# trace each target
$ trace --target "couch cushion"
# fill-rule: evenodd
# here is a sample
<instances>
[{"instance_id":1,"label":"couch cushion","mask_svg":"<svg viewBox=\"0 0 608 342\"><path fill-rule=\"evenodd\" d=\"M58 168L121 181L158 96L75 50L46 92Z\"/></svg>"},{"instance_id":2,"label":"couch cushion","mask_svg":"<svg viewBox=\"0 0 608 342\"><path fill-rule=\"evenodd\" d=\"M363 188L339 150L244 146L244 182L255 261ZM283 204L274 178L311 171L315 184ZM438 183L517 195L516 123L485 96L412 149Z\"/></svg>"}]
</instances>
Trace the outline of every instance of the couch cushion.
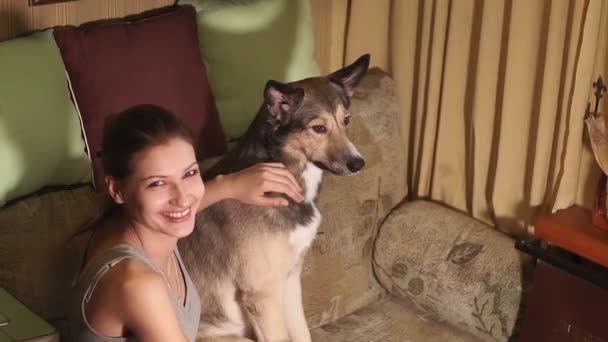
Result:
<instances>
[{"instance_id":1,"label":"couch cushion","mask_svg":"<svg viewBox=\"0 0 608 342\"><path fill-rule=\"evenodd\" d=\"M0 285L38 315L56 325L56 319L65 319L65 306L73 279L82 262L82 253L88 233L78 234L86 224L102 213L109 203L102 194L95 193L89 185L72 189L52 192L31 197L0 209Z\"/></svg>"},{"instance_id":2,"label":"couch cushion","mask_svg":"<svg viewBox=\"0 0 608 342\"><path fill-rule=\"evenodd\" d=\"M444 322L437 316L430 315L422 310L409 303L404 302L396 297L388 296L356 311L332 323L317 328L311 331L313 342L341 342L364 341L393 342L472 342L481 341L480 339Z\"/></svg>"},{"instance_id":3,"label":"couch cushion","mask_svg":"<svg viewBox=\"0 0 608 342\"><path fill-rule=\"evenodd\" d=\"M523 300L522 289L528 287L531 259L515 250L513 240L495 229L454 210L435 203L424 201L415 201L401 206L391 213L381 227L375 247L375 271L382 285L400 298L413 302L430 314L436 315L482 338L506 342L516 331L516 324L521 317L520 310Z\"/></svg>"},{"instance_id":4,"label":"couch cushion","mask_svg":"<svg viewBox=\"0 0 608 342\"><path fill-rule=\"evenodd\" d=\"M268 0L248 1L180 0L179 3L188 3L197 6L200 47L207 66L210 80L222 124L229 138L233 139L242 135L256 114L262 102L263 89L267 80L272 79L283 82L292 81L319 75L319 69L314 57L314 40L309 0Z\"/></svg>"},{"instance_id":5,"label":"couch cushion","mask_svg":"<svg viewBox=\"0 0 608 342\"><path fill-rule=\"evenodd\" d=\"M45 31L21 38L0 43L0 133L0 207L8 200L28 194L48 185L59 185L85 182L90 179L90 164L85 151L78 116L70 98L65 76L65 70L57 47L50 31Z\"/></svg>"},{"instance_id":6,"label":"couch cushion","mask_svg":"<svg viewBox=\"0 0 608 342\"><path fill-rule=\"evenodd\" d=\"M394 80L378 69L371 69L357 88L350 107L352 118L348 132L351 139L366 160L365 168L359 174L349 177L332 176L325 172L319 195L318 206L323 217L318 234L305 260L303 271L303 298L306 316L311 327L331 322L377 299L383 290L374 279L371 267L372 248L378 225L386 216L407 194L405 152L400 127L400 117L397 100L394 94Z\"/></svg>"},{"instance_id":7,"label":"couch cushion","mask_svg":"<svg viewBox=\"0 0 608 342\"><path fill-rule=\"evenodd\" d=\"M121 22L83 26L79 28L71 27L55 31L55 36L65 63L76 103L83 121L86 140L94 168L95 183L98 188L103 188L103 170L101 160L97 157L101 144L104 119L107 115L119 112L138 104L156 104L176 114L194 133L202 157L220 154L226 151L225 138L216 113L212 96L198 47L195 11L191 6L183 6L164 14L133 22Z\"/></svg>"}]
</instances>

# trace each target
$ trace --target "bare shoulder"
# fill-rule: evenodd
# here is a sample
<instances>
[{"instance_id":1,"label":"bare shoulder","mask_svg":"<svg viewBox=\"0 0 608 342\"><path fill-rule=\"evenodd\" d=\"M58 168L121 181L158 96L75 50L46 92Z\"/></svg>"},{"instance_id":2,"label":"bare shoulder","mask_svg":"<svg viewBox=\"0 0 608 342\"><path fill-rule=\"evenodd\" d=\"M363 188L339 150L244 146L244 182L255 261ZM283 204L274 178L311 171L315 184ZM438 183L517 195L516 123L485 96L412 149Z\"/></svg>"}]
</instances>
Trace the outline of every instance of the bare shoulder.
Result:
<instances>
[{"instance_id":1,"label":"bare shoulder","mask_svg":"<svg viewBox=\"0 0 608 342\"><path fill-rule=\"evenodd\" d=\"M91 312L98 311L109 313L116 317L122 316L128 313L131 301L124 299L133 298L138 298L143 295L163 295L166 291L160 275L156 272L146 265L135 259L127 258L114 265L104 274L95 287L89 307L87 311Z\"/></svg>"},{"instance_id":2,"label":"bare shoulder","mask_svg":"<svg viewBox=\"0 0 608 342\"><path fill-rule=\"evenodd\" d=\"M167 295L167 291L165 283L161 275L143 263L135 259L127 258L113 266L100 281L98 286L99 294L103 296L106 293L114 298L121 310L130 308L135 300L143 300Z\"/></svg>"},{"instance_id":3,"label":"bare shoulder","mask_svg":"<svg viewBox=\"0 0 608 342\"><path fill-rule=\"evenodd\" d=\"M97 313L92 315L102 319L99 325L104 325L114 321L113 326L121 326L121 335L127 331L139 340L154 341L180 341L185 338L175 315L175 311L171 302L166 284L162 276L146 265L135 259L126 259L113 266L99 282L94 294L91 304L97 303Z\"/></svg>"}]
</instances>

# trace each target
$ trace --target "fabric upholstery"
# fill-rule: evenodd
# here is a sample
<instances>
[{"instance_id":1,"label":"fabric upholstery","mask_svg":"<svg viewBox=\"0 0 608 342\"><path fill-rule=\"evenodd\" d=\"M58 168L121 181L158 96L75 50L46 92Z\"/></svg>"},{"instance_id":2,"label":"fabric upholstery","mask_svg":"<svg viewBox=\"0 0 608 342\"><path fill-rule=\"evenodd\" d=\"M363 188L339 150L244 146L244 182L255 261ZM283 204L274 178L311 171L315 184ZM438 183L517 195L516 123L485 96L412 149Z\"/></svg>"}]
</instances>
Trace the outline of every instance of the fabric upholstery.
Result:
<instances>
[{"instance_id":1,"label":"fabric upholstery","mask_svg":"<svg viewBox=\"0 0 608 342\"><path fill-rule=\"evenodd\" d=\"M180 118L193 133L201 156L212 156L224 153L226 149L225 138L217 114L198 46L195 12L191 6L182 6L171 12L133 22L118 22L80 27L71 27L55 31L55 38L60 48L72 88L75 102L82 118L89 153L93 161L95 184L98 189L104 188L102 163L97 155L100 149L104 120L107 116L139 104L154 104L165 108Z\"/></svg>"},{"instance_id":2,"label":"fabric upholstery","mask_svg":"<svg viewBox=\"0 0 608 342\"><path fill-rule=\"evenodd\" d=\"M197 15L201 53L208 67L209 78L215 97L222 124L229 139L235 139L243 134L256 114L262 102L263 91L267 80L272 79L281 82L288 82L319 75L319 69L314 57L314 40L309 0L290 0L228 1L224 2L211 0L180 0L179 3L191 4L197 7Z\"/></svg>"},{"instance_id":3,"label":"fabric upholstery","mask_svg":"<svg viewBox=\"0 0 608 342\"><path fill-rule=\"evenodd\" d=\"M316 342L351 342L355 341L368 342L472 342L482 341L481 339L450 325L438 316L429 314L413 305L393 296L388 296L335 321L312 330L312 340Z\"/></svg>"},{"instance_id":4,"label":"fabric upholstery","mask_svg":"<svg viewBox=\"0 0 608 342\"><path fill-rule=\"evenodd\" d=\"M518 319L522 318L520 312L523 308L525 290L529 284L532 262L526 255L515 250L513 240L488 226L450 208L429 201L414 201L402 205L391 213L380 229L375 247L374 264L378 279L385 288L398 297L414 303L430 315L438 315L467 331L486 340L499 341L509 341L512 335L517 332Z\"/></svg>"},{"instance_id":5,"label":"fabric upholstery","mask_svg":"<svg viewBox=\"0 0 608 342\"><path fill-rule=\"evenodd\" d=\"M90 168L83 141L78 116L70 98L61 56L50 31L44 31L29 36L0 43L0 207L7 201L32 193L46 186L82 183L90 180Z\"/></svg>"},{"instance_id":6,"label":"fabric upholstery","mask_svg":"<svg viewBox=\"0 0 608 342\"><path fill-rule=\"evenodd\" d=\"M81 265L81 255L88 233L79 234L92 220L100 215L109 203L102 194L95 193L89 185L76 188L52 192L27 198L0 210L0 285L38 315L55 323L55 320L65 318L66 304L70 286L76 271Z\"/></svg>"}]
</instances>

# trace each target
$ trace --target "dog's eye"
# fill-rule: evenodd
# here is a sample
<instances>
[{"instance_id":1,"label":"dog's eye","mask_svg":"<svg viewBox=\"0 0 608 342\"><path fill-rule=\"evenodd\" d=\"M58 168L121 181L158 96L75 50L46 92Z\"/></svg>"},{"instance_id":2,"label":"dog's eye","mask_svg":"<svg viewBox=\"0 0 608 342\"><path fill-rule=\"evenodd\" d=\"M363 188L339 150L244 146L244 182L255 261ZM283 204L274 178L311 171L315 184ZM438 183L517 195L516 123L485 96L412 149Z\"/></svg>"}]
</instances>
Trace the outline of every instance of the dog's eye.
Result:
<instances>
[{"instance_id":1,"label":"dog's eye","mask_svg":"<svg viewBox=\"0 0 608 342\"><path fill-rule=\"evenodd\" d=\"M344 125L347 126L349 125L350 121L350 116L345 116L344 119Z\"/></svg>"},{"instance_id":2,"label":"dog's eye","mask_svg":"<svg viewBox=\"0 0 608 342\"><path fill-rule=\"evenodd\" d=\"M312 126L312 128L316 133L323 134L327 132L327 128L325 126L321 125L314 125L316 126Z\"/></svg>"}]
</instances>

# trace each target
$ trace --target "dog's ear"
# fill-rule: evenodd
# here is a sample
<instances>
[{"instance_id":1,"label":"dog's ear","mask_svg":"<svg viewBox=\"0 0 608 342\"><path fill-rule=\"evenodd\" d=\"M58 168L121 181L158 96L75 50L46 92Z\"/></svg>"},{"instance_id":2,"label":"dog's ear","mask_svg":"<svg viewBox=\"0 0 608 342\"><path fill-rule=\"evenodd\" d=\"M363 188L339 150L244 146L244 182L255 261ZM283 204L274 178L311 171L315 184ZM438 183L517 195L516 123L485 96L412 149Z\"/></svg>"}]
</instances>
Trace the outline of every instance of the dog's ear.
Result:
<instances>
[{"instance_id":1,"label":"dog's ear","mask_svg":"<svg viewBox=\"0 0 608 342\"><path fill-rule=\"evenodd\" d=\"M282 125L287 123L291 114L298 108L304 96L304 90L300 88L295 88L288 85L271 80L269 80L266 84L264 92L264 98L265 104L269 112L275 120L276 119Z\"/></svg>"},{"instance_id":2,"label":"dog's ear","mask_svg":"<svg viewBox=\"0 0 608 342\"><path fill-rule=\"evenodd\" d=\"M369 67L370 58L370 54L365 54L357 59L355 62L348 66L333 73L328 76L329 80L338 85L342 87L345 91L348 97L352 97L354 93L355 88L366 73Z\"/></svg>"}]
</instances>

